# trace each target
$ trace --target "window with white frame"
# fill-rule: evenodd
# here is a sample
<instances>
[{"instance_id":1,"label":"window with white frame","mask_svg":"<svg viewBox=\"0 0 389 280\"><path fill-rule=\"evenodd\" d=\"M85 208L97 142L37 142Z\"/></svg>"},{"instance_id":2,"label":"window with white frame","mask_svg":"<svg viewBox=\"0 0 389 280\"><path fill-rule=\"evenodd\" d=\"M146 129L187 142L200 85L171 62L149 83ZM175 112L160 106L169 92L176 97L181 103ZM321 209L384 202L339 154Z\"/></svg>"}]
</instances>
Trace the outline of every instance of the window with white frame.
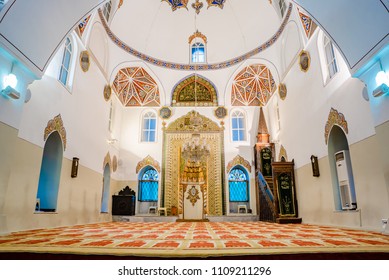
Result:
<instances>
[{"instance_id":1,"label":"window with white frame","mask_svg":"<svg viewBox=\"0 0 389 280\"><path fill-rule=\"evenodd\" d=\"M66 38L63 56L58 80L65 86L69 86L69 80L72 56L73 52L73 49L71 41L69 38Z\"/></svg>"},{"instance_id":2,"label":"window with white frame","mask_svg":"<svg viewBox=\"0 0 389 280\"><path fill-rule=\"evenodd\" d=\"M287 7L285 1L286 0L279 0L278 4L279 4L281 15L283 17L287 9Z\"/></svg>"},{"instance_id":3,"label":"window with white frame","mask_svg":"<svg viewBox=\"0 0 389 280\"><path fill-rule=\"evenodd\" d=\"M197 43L192 44L191 51L191 62L194 63L204 63L206 62L205 55L205 45L202 43L197 42Z\"/></svg>"},{"instance_id":4,"label":"window with white frame","mask_svg":"<svg viewBox=\"0 0 389 280\"><path fill-rule=\"evenodd\" d=\"M246 132L245 119L245 115L242 111L236 110L231 115L231 125L232 141L236 142L239 141L245 141L246 139Z\"/></svg>"},{"instance_id":5,"label":"window with white frame","mask_svg":"<svg viewBox=\"0 0 389 280\"><path fill-rule=\"evenodd\" d=\"M327 68L329 79L331 79L338 71L338 67L335 54L333 45L331 41L328 37L324 35L324 41L323 39L325 55Z\"/></svg>"},{"instance_id":6,"label":"window with white frame","mask_svg":"<svg viewBox=\"0 0 389 280\"><path fill-rule=\"evenodd\" d=\"M106 3L103 8L103 14L107 22L109 21L109 19L112 7L112 2L110 1Z\"/></svg>"},{"instance_id":7,"label":"window with white frame","mask_svg":"<svg viewBox=\"0 0 389 280\"><path fill-rule=\"evenodd\" d=\"M206 55L206 49L207 37L199 31L197 29L196 32L191 35L188 40L189 44L190 59L190 63L196 64L205 63L206 63L207 60Z\"/></svg>"},{"instance_id":8,"label":"window with white frame","mask_svg":"<svg viewBox=\"0 0 389 280\"><path fill-rule=\"evenodd\" d=\"M153 112L148 112L144 114L142 122L142 137L141 141L144 142L156 142L156 114Z\"/></svg>"}]
</instances>

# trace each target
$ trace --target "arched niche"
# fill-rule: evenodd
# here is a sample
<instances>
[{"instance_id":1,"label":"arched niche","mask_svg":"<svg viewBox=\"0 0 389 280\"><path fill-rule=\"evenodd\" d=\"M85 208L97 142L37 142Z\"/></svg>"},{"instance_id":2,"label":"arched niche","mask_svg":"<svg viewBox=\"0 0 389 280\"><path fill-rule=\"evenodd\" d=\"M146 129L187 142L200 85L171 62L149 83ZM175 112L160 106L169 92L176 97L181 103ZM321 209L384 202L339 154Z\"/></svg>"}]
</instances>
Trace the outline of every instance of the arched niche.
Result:
<instances>
[{"instance_id":1,"label":"arched niche","mask_svg":"<svg viewBox=\"0 0 389 280\"><path fill-rule=\"evenodd\" d=\"M328 139L328 154L330 169L332 185L333 189L334 201L335 210L342 211L342 206L340 184L337 169L337 159L335 154L339 152L344 151L345 155L345 161L348 161L347 168L350 172L350 176L348 184L349 185L351 198L356 202L355 193L354 182L353 178L352 171L351 161L349 157L349 148L348 141L346 135L344 131L341 127L337 125L333 125L330 131Z\"/></svg>"},{"instance_id":2,"label":"arched niche","mask_svg":"<svg viewBox=\"0 0 389 280\"><path fill-rule=\"evenodd\" d=\"M204 77L197 74L193 74L180 81L174 86L172 96L172 106L187 106L210 107L215 107L218 105L217 90L214 84L210 81Z\"/></svg>"},{"instance_id":3,"label":"arched niche","mask_svg":"<svg viewBox=\"0 0 389 280\"><path fill-rule=\"evenodd\" d=\"M56 131L53 131L47 138L44 147L41 167L38 186L36 206L36 211L51 212L55 212L57 208L57 203L60 179L62 165L63 151L63 146L60 134Z\"/></svg>"}]
</instances>

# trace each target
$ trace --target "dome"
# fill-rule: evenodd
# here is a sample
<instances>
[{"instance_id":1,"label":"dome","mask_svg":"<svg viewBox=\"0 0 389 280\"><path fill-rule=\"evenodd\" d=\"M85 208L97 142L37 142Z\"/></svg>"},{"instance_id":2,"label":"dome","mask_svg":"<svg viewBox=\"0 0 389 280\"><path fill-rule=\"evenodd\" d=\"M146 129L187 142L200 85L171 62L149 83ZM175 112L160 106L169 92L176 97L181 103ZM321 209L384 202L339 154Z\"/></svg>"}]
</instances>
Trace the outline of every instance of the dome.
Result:
<instances>
[{"instance_id":1,"label":"dome","mask_svg":"<svg viewBox=\"0 0 389 280\"><path fill-rule=\"evenodd\" d=\"M206 41L207 64L221 63L238 57L255 49L276 34L281 25L282 20L274 8L270 1L246 0L242 2L237 0L213 1L199 1L192 0L180 1L130 0L123 2L119 9L115 12L109 24L109 28L114 35L129 47L141 53L156 59L174 63L187 64L190 59L190 39L197 32L203 36L201 40ZM203 4L201 10L193 8Z\"/></svg>"}]
</instances>

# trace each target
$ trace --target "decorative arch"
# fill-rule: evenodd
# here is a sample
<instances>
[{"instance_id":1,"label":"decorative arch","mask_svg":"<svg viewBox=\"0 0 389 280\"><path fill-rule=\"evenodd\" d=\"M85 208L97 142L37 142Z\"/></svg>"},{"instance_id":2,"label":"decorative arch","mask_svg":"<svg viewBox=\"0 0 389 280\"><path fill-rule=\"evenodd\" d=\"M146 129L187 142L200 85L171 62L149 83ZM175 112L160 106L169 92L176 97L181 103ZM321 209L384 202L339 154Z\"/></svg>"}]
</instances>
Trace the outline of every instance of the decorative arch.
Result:
<instances>
[{"instance_id":1,"label":"decorative arch","mask_svg":"<svg viewBox=\"0 0 389 280\"><path fill-rule=\"evenodd\" d=\"M214 84L210 81L204 77L197 74L193 74L180 81L175 85L173 89L172 100L172 106L189 106L208 107L206 106L216 107L218 103L217 96L217 90Z\"/></svg>"},{"instance_id":2,"label":"decorative arch","mask_svg":"<svg viewBox=\"0 0 389 280\"><path fill-rule=\"evenodd\" d=\"M60 114L59 114L53 118L54 119L49 120L47 125L44 131L44 141L46 141L51 133L55 131L57 131L62 141L63 145L63 150L67 149L66 148L67 139L66 136L66 130L63 124L63 122Z\"/></svg>"},{"instance_id":3,"label":"decorative arch","mask_svg":"<svg viewBox=\"0 0 389 280\"><path fill-rule=\"evenodd\" d=\"M287 153L285 148L281 145L281 148L280 149L278 161L282 161L282 157L286 160L284 161L288 161Z\"/></svg>"},{"instance_id":4,"label":"decorative arch","mask_svg":"<svg viewBox=\"0 0 389 280\"><path fill-rule=\"evenodd\" d=\"M204 179L206 187L203 189L205 206L203 210L210 215L222 216L226 212L227 203L225 193L225 182L222 174L225 174L224 149L224 127L219 125L210 119L193 110L175 120L163 129L163 135L164 139L162 161L163 171L161 189L161 204L169 210L173 206L177 207L178 214L183 212L183 192L184 186L181 182L180 176L181 170L185 165L185 161L182 156L182 148L195 133L200 135L200 140L206 142L210 149L210 154L207 160L207 173Z\"/></svg>"},{"instance_id":5,"label":"decorative arch","mask_svg":"<svg viewBox=\"0 0 389 280\"><path fill-rule=\"evenodd\" d=\"M108 151L104 159L103 164L103 171L108 163L111 173L112 171L112 162L111 157L109 152Z\"/></svg>"},{"instance_id":6,"label":"decorative arch","mask_svg":"<svg viewBox=\"0 0 389 280\"><path fill-rule=\"evenodd\" d=\"M328 120L325 126L325 135L324 133L325 139L325 143L328 144L328 141L330 132L334 125L337 125L343 129L346 134L348 134L348 124L346 120L344 115L333 108L331 108L328 118Z\"/></svg>"},{"instance_id":7,"label":"decorative arch","mask_svg":"<svg viewBox=\"0 0 389 280\"><path fill-rule=\"evenodd\" d=\"M123 105L128 107L145 106L160 106L160 95L158 86L155 80L151 76L144 68L140 67L127 67L119 70L115 77L113 82L112 87L114 91Z\"/></svg>"},{"instance_id":8,"label":"decorative arch","mask_svg":"<svg viewBox=\"0 0 389 280\"><path fill-rule=\"evenodd\" d=\"M63 142L61 139L60 133L56 130L49 135L43 149L43 154L42 159L39 179L36 200L36 211L51 212L56 211L58 198L60 179L62 166L63 154Z\"/></svg>"},{"instance_id":9,"label":"decorative arch","mask_svg":"<svg viewBox=\"0 0 389 280\"><path fill-rule=\"evenodd\" d=\"M207 37L199 31L197 29L196 32L195 32L189 37L188 42L190 45L195 38L199 38L203 40L205 44L206 42L207 44Z\"/></svg>"},{"instance_id":10,"label":"decorative arch","mask_svg":"<svg viewBox=\"0 0 389 280\"><path fill-rule=\"evenodd\" d=\"M142 160L143 161L138 162L136 169L136 173L138 174L140 170L147 166L151 166L155 169L156 169L159 174L161 171L160 165L158 161L155 160L149 155Z\"/></svg>"},{"instance_id":11,"label":"decorative arch","mask_svg":"<svg viewBox=\"0 0 389 280\"><path fill-rule=\"evenodd\" d=\"M231 98L231 102L232 106L264 106L268 101L276 89L276 85L272 74L270 70L263 64L253 64L249 65L240 71L235 77L232 86Z\"/></svg>"},{"instance_id":12,"label":"decorative arch","mask_svg":"<svg viewBox=\"0 0 389 280\"><path fill-rule=\"evenodd\" d=\"M250 173L251 171L251 166L249 162L239 155L238 155L228 163L227 168L227 173L231 173L230 172L234 166L235 167L236 165L240 165L247 169Z\"/></svg>"}]
</instances>

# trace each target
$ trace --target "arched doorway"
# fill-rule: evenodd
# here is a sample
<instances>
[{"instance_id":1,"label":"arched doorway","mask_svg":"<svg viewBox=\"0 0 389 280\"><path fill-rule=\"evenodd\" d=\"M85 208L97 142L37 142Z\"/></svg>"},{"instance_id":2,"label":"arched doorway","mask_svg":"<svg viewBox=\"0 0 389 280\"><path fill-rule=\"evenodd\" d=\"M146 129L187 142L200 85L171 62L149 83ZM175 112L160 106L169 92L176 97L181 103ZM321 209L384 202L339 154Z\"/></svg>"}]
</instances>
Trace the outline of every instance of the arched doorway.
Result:
<instances>
[{"instance_id":1,"label":"arched doorway","mask_svg":"<svg viewBox=\"0 0 389 280\"><path fill-rule=\"evenodd\" d=\"M106 164L104 168L103 177L103 187L102 192L101 209L101 213L108 213L109 200L110 188L110 177L111 173L110 166L109 164Z\"/></svg>"},{"instance_id":2,"label":"arched doorway","mask_svg":"<svg viewBox=\"0 0 389 280\"><path fill-rule=\"evenodd\" d=\"M45 143L43 154L41 167L36 200L36 211L55 212L57 208L57 200L58 196L59 186L62 164L63 150L63 146L61 138L58 132L54 130L48 137Z\"/></svg>"}]
</instances>

